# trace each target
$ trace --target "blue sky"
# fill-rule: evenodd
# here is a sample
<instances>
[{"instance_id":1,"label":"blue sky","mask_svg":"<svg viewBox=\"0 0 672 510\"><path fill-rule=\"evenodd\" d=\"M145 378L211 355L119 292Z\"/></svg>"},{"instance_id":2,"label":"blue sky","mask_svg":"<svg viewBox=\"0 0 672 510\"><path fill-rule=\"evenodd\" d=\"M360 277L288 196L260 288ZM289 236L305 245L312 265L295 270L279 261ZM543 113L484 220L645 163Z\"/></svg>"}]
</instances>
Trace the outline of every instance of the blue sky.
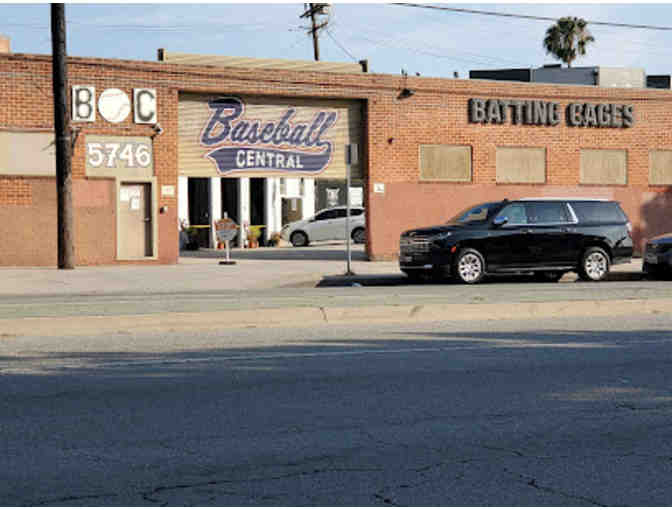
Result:
<instances>
[{"instance_id":1,"label":"blue sky","mask_svg":"<svg viewBox=\"0 0 672 510\"><path fill-rule=\"evenodd\" d=\"M334 3L331 8L329 32L322 32L320 39L321 60L345 62L368 58L371 72L399 74L401 69L424 76L452 77L454 72L466 79L469 70L514 67L534 67L557 62L541 48L544 34L551 22L419 9L382 3ZM156 61L158 47L171 51L266 58L313 59L312 43L304 28L308 24L300 18L304 3L230 3L184 4L176 3L146 4L70 3L65 7L68 26L67 50L69 55ZM672 30L648 30L591 25L590 30L596 40L589 48L587 56L577 60L573 66L641 67L648 74L672 74L672 62L669 58L669 49L672 45ZM460 4L433 4L461 8L557 18L570 15L593 21L672 27L672 4L573 4L520 4L508 3ZM51 54L49 4L4 4L0 5L0 33L11 38L12 52Z\"/></svg>"}]
</instances>

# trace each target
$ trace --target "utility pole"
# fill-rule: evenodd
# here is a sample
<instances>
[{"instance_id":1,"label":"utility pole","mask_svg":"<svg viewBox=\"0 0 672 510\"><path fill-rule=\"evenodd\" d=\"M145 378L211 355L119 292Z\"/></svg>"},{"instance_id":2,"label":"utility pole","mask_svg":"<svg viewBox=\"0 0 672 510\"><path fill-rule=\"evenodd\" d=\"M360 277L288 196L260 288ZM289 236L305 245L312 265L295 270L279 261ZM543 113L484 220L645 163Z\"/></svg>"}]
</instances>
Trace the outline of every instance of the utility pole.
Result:
<instances>
[{"instance_id":1,"label":"utility pole","mask_svg":"<svg viewBox=\"0 0 672 510\"><path fill-rule=\"evenodd\" d=\"M71 157L72 152L70 119L68 114L67 101L67 65L65 15L65 7L63 3L51 3L52 71L56 157L56 175L57 193L58 269L74 269L74 252Z\"/></svg>"},{"instance_id":2,"label":"utility pole","mask_svg":"<svg viewBox=\"0 0 672 510\"><path fill-rule=\"evenodd\" d=\"M328 20L318 24L316 16L321 15L326 15L330 4L320 3L303 4L306 9L303 14L301 14L300 18L305 18L310 17L312 26L313 27L307 30L312 34L314 54L314 61L320 61L319 52L319 42L318 31L327 26L329 22Z\"/></svg>"}]
</instances>

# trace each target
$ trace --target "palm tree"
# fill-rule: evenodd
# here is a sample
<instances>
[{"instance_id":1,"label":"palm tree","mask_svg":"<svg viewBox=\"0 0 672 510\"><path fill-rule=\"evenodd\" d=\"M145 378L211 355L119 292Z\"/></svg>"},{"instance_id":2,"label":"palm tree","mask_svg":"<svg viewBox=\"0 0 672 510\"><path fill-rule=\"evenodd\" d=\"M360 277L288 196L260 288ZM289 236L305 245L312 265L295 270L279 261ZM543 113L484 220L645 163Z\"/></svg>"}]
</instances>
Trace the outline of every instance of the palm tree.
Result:
<instances>
[{"instance_id":1,"label":"palm tree","mask_svg":"<svg viewBox=\"0 0 672 510\"><path fill-rule=\"evenodd\" d=\"M587 22L581 18L571 17L563 17L558 20L556 24L548 28L543 43L543 45L547 52L566 63L569 68L571 64L578 56L582 56L586 54L586 44L596 41L587 29Z\"/></svg>"}]
</instances>

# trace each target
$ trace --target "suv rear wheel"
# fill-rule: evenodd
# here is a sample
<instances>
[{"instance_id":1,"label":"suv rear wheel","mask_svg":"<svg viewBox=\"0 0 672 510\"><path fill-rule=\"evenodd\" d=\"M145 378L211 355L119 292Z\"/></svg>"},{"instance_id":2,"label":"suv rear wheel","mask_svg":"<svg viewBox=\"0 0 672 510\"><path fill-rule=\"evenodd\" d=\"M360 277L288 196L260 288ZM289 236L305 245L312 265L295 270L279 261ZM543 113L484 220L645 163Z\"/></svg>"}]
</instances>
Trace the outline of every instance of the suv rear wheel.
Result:
<instances>
[{"instance_id":1,"label":"suv rear wheel","mask_svg":"<svg viewBox=\"0 0 672 510\"><path fill-rule=\"evenodd\" d=\"M483 256L476 250L471 248L467 248L460 251L456 259L454 274L462 283L473 284L480 282L485 275L485 264Z\"/></svg>"},{"instance_id":2,"label":"suv rear wheel","mask_svg":"<svg viewBox=\"0 0 672 510\"><path fill-rule=\"evenodd\" d=\"M578 270L579 275L582 280L591 281L601 281L606 277L609 271L610 262L609 257L603 249L598 247L591 247L586 250L582 257L580 266Z\"/></svg>"}]
</instances>

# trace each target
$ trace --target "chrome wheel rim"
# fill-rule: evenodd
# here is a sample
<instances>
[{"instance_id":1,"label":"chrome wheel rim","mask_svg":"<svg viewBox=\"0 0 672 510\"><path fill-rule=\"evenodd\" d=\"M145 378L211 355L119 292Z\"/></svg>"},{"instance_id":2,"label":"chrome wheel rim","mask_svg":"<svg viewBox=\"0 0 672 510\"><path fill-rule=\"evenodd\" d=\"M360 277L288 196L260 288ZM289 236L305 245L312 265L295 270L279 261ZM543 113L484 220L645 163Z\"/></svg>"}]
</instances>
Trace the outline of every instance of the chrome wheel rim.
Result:
<instances>
[{"instance_id":1,"label":"chrome wheel rim","mask_svg":"<svg viewBox=\"0 0 672 510\"><path fill-rule=\"evenodd\" d=\"M478 279L482 273L482 264L480 258L474 254L469 253L460 258L458 266L458 271L462 279L467 282L472 282Z\"/></svg>"},{"instance_id":2,"label":"chrome wheel rim","mask_svg":"<svg viewBox=\"0 0 672 510\"><path fill-rule=\"evenodd\" d=\"M593 280L598 280L602 278L606 273L608 269L608 263L606 257L600 253L596 252L591 254L586 258L584 267L587 275Z\"/></svg>"},{"instance_id":3,"label":"chrome wheel rim","mask_svg":"<svg viewBox=\"0 0 672 510\"><path fill-rule=\"evenodd\" d=\"M294 243L298 246L302 246L306 244L306 237L304 234L298 233L294 235Z\"/></svg>"}]
</instances>

